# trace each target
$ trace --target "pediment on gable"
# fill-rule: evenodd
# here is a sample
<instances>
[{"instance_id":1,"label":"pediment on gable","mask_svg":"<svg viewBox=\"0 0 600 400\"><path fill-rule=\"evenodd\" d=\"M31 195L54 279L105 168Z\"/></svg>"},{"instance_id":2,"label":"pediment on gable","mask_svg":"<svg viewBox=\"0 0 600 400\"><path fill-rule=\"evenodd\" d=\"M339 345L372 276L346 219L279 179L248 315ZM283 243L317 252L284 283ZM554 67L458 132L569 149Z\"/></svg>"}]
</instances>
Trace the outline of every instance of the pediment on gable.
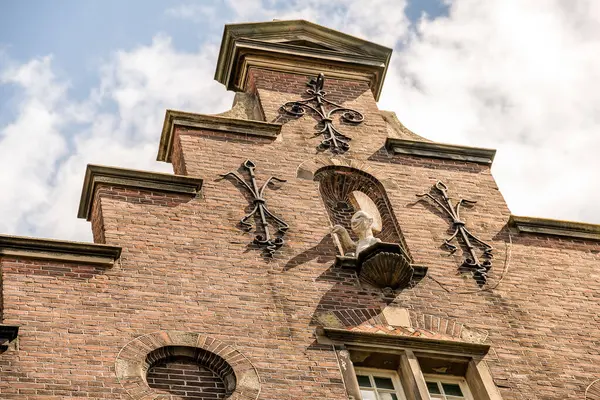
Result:
<instances>
[{"instance_id":1,"label":"pediment on gable","mask_svg":"<svg viewBox=\"0 0 600 400\"><path fill-rule=\"evenodd\" d=\"M379 95L392 50L383 46L315 24L302 20L276 21L259 23L230 24L225 27L215 76L216 80L224 84L231 90L244 91L244 76L248 60L261 59L261 65L272 63L276 67L287 62L294 66L298 73L314 74L314 71L303 71L302 68L314 64L329 66L361 74L371 81L371 86L376 99Z\"/></svg>"},{"instance_id":2,"label":"pediment on gable","mask_svg":"<svg viewBox=\"0 0 600 400\"><path fill-rule=\"evenodd\" d=\"M279 43L287 45L297 46L298 47L316 49L332 51L339 51L339 50L329 47L317 42L305 39L296 39L292 40L288 40L280 42Z\"/></svg>"},{"instance_id":3,"label":"pediment on gable","mask_svg":"<svg viewBox=\"0 0 600 400\"><path fill-rule=\"evenodd\" d=\"M361 50L360 45L343 40L336 35L325 35L318 31L317 32L304 29L301 24L299 31L272 32L267 35L254 35L242 36L242 38L273 44L295 46L303 48L318 50L331 51L343 54L361 55L369 57L373 56L372 52L368 52ZM345 36L349 35L341 34Z\"/></svg>"}]
</instances>

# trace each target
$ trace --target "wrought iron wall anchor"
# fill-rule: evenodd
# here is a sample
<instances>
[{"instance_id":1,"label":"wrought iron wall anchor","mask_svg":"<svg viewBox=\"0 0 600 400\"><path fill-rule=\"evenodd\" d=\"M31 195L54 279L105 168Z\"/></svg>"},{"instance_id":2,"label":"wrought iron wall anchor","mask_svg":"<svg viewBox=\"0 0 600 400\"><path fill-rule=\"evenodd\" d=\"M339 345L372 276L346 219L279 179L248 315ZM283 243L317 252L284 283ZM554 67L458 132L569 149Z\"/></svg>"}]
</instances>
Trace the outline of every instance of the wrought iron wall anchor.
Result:
<instances>
[{"instance_id":1,"label":"wrought iron wall anchor","mask_svg":"<svg viewBox=\"0 0 600 400\"><path fill-rule=\"evenodd\" d=\"M488 244L474 235L465 227L465 223L460 218L460 208L462 204L474 204L477 202L464 199L460 199L455 207L447 193L448 187L439 180L434 187L441 195L441 201L436 198L429 193L418 195L416 197L427 197L434 201L452 220L454 231L452 235L444 241L444 245L453 253L457 250L457 246L450 243L453 239L460 237L470 254L463 262L461 269L472 271L474 278L480 286L484 285L487 281L487 274L492 266L491 261L493 248ZM474 243L477 243L483 250L483 261L480 260L475 252L476 248Z\"/></svg>"},{"instance_id":2,"label":"wrought iron wall anchor","mask_svg":"<svg viewBox=\"0 0 600 400\"><path fill-rule=\"evenodd\" d=\"M317 78L311 78L307 84L310 87L306 91L311 97L305 100L294 101L285 103L281 108L285 113L298 117L303 116L309 108L320 118L319 122L323 124L323 128L316 133L315 136L323 134L324 138L317 148L320 150L330 149L331 153L338 154L346 152L349 148L350 138L346 136L334 127L332 118L334 114L341 113L341 119L346 122L353 124L359 124L364 120L364 116L357 111L332 102L325 98L327 92L323 90L325 79L324 74L320 73ZM327 112L327 105L333 107Z\"/></svg>"},{"instance_id":3,"label":"wrought iron wall anchor","mask_svg":"<svg viewBox=\"0 0 600 400\"><path fill-rule=\"evenodd\" d=\"M258 213L263 234L258 234L255 236L254 243L261 246L265 246L268 256L272 257L277 249L283 245L284 241L283 237L290 226L281 219L273 214L267 207L264 197L264 192L267 185L273 181L282 182L286 182L286 180L280 179L273 176L269 177L260 189L257 184L254 171L256 167L252 161L246 160L243 164L244 168L248 171L250 179L250 186L237 173L233 172L221 175L223 178L232 177L244 186L250 193L253 197L253 202L254 206L251 212L244 216L240 221L243 229L248 232L252 231L253 225L247 221ZM275 223L277 227L276 236L272 238L269 228L267 217L270 217Z\"/></svg>"}]
</instances>

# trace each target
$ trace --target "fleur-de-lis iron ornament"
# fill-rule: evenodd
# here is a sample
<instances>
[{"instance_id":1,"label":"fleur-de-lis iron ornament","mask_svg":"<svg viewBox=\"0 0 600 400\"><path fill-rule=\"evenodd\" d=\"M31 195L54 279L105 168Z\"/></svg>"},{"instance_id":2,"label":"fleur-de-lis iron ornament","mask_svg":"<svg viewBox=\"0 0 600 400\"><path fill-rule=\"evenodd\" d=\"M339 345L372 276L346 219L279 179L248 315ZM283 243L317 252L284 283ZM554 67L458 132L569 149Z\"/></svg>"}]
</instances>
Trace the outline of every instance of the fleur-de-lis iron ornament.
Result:
<instances>
[{"instance_id":1,"label":"fleur-de-lis iron ornament","mask_svg":"<svg viewBox=\"0 0 600 400\"><path fill-rule=\"evenodd\" d=\"M461 237L464 245L470 253L470 257L466 257L461 267L462 270L471 270L474 278L480 286L484 285L487 281L487 274L492 266L491 261L493 248L488 244L474 235L466 228L465 223L460 218L460 208L462 204L474 204L477 202L464 199L460 199L455 207L447 193L448 188L443 182L439 181L434 186L441 196L441 201L429 193L418 195L416 197L427 197L434 201L452 220L454 231L452 235L444 241L444 245L453 253L459 248L451 243L453 239ZM483 250L483 255L484 261L480 260L476 253L476 248L474 243L478 243Z\"/></svg>"},{"instance_id":2,"label":"fleur-de-lis iron ornament","mask_svg":"<svg viewBox=\"0 0 600 400\"><path fill-rule=\"evenodd\" d=\"M285 113L298 117L303 116L308 109L312 110L319 118L324 127L314 134L317 136L322 134L324 137L317 149L322 150L328 149L335 154L340 154L345 152L350 148L349 143L351 139L340 132L333 124L333 116L337 113L341 113L341 119L347 123L358 124L364 120L364 116L360 112L335 103L325 98L327 92L323 90L325 79L324 74L320 73L317 78L311 78L307 84L310 87L306 91L311 97L307 99L289 102L285 103L281 108ZM328 111L326 106L334 107Z\"/></svg>"},{"instance_id":3,"label":"fleur-de-lis iron ornament","mask_svg":"<svg viewBox=\"0 0 600 400\"><path fill-rule=\"evenodd\" d=\"M250 185L241 177L237 173L232 172L222 175L222 178L231 177L243 185L250 193L253 198L252 202L254 206L251 212L244 216L240 221L242 228L249 233L253 227L252 223L247 221L258 213L263 234L258 234L255 236L254 243L261 246L265 246L268 256L272 257L277 249L285 243L283 237L290 226L282 220L273 214L267 207L264 195L265 188L273 181L282 182L287 182L285 180L270 176L263 185L259 188L257 184L254 171L256 166L252 161L246 160L242 165L248 172L250 179ZM270 234L269 223L266 217L270 217L275 222L277 229L274 237Z\"/></svg>"}]
</instances>

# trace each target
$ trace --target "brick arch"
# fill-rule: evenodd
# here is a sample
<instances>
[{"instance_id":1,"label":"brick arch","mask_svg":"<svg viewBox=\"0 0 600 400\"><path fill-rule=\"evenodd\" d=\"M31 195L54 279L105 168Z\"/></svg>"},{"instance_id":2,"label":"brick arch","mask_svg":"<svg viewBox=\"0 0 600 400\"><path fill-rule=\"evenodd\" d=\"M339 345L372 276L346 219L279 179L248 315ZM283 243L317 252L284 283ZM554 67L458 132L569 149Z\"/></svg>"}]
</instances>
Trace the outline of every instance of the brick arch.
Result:
<instances>
[{"instance_id":1,"label":"brick arch","mask_svg":"<svg viewBox=\"0 0 600 400\"><path fill-rule=\"evenodd\" d=\"M585 400L600 400L600 379L596 379L586 387L585 394Z\"/></svg>"},{"instance_id":2,"label":"brick arch","mask_svg":"<svg viewBox=\"0 0 600 400\"><path fill-rule=\"evenodd\" d=\"M199 361L216 372L228 386L229 400L256 400L260 392L260 381L256 370L247 357L231 346L210 336L192 332L170 331L158 331L140 336L127 343L120 351L115 362L115 371L120 384L132 398L137 400L164 399L170 399L169 395L156 393L154 389L150 388L146 380L146 375L149 368L159 360L174 355L187 355Z\"/></svg>"},{"instance_id":3,"label":"brick arch","mask_svg":"<svg viewBox=\"0 0 600 400\"><path fill-rule=\"evenodd\" d=\"M380 309L352 308L354 309L336 310L319 312L315 316L316 323L323 327L343 329L351 331L386 334L391 335L417 337L471 343L484 343L488 335L487 331L471 327L455 319L409 311L410 323L405 326L393 325L392 321L387 320L384 311Z\"/></svg>"},{"instance_id":4,"label":"brick arch","mask_svg":"<svg viewBox=\"0 0 600 400\"><path fill-rule=\"evenodd\" d=\"M487 338L489 332L471 327L455 319L410 311L409 313L412 327L420 332L422 336L437 337L451 340L468 342L473 343L483 343Z\"/></svg>"},{"instance_id":5,"label":"brick arch","mask_svg":"<svg viewBox=\"0 0 600 400\"><path fill-rule=\"evenodd\" d=\"M296 174L297 178L309 180L314 180L316 172L324 167L334 166L351 168L373 176L377 180L384 186L392 188L397 186L390 180L385 178L379 169L370 165L365 161L351 159L344 157L329 157L323 155L303 162L297 167Z\"/></svg>"}]
</instances>

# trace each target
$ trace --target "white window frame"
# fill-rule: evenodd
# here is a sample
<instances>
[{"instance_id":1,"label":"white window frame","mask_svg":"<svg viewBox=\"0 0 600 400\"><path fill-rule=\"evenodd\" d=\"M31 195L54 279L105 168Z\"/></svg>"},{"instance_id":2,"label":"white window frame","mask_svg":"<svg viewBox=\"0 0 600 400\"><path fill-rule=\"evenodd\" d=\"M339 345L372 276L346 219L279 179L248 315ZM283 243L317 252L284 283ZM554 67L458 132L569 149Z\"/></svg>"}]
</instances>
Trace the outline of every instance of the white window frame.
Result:
<instances>
[{"instance_id":1,"label":"white window frame","mask_svg":"<svg viewBox=\"0 0 600 400\"><path fill-rule=\"evenodd\" d=\"M406 400L406 398L400 377L396 371L383 369L373 368L359 367L355 367L355 375L368 375L372 380L372 377L377 377L390 378L392 381L395 389L393 391L388 389L379 390L386 393L392 393L397 395L399 400ZM375 394L377 399L379 400L379 396L378 389L373 385L372 390ZM373 380L370 382L373 384Z\"/></svg>"},{"instance_id":2,"label":"white window frame","mask_svg":"<svg viewBox=\"0 0 600 400\"><path fill-rule=\"evenodd\" d=\"M348 396L360 399L361 395L355 373L355 369L360 367L354 365L350 352L369 352L397 354L400 358L400 365L396 372L400 378L406 399L428 399L429 395L418 357L442 358L451 361L459 357L462 363L466 363L466 370L463 379L468 385L470 399L485 400L502 400L502 396L495 384L486 363L483 359L489 350L489 345L482 344L409 337L349 331L345 329L325 327L317 329L317 339L320 344L333 345L336 354Z\"/></svg>"},{"instance_id":3,"label":"white window frame","mask_svg":"<svg viewBox=\"0 0 600 400\"><path fill-rule=\"evenodd\" d=\"M460 388L463 393L465 400L474 400L467 382L465 378L456 376L443 375L437 374L423 374L425 381L434 381L440 383L444 383L459 384ZM447 399L447 395L443 394L444 399Z\"/></svg>"}]
</instances>

